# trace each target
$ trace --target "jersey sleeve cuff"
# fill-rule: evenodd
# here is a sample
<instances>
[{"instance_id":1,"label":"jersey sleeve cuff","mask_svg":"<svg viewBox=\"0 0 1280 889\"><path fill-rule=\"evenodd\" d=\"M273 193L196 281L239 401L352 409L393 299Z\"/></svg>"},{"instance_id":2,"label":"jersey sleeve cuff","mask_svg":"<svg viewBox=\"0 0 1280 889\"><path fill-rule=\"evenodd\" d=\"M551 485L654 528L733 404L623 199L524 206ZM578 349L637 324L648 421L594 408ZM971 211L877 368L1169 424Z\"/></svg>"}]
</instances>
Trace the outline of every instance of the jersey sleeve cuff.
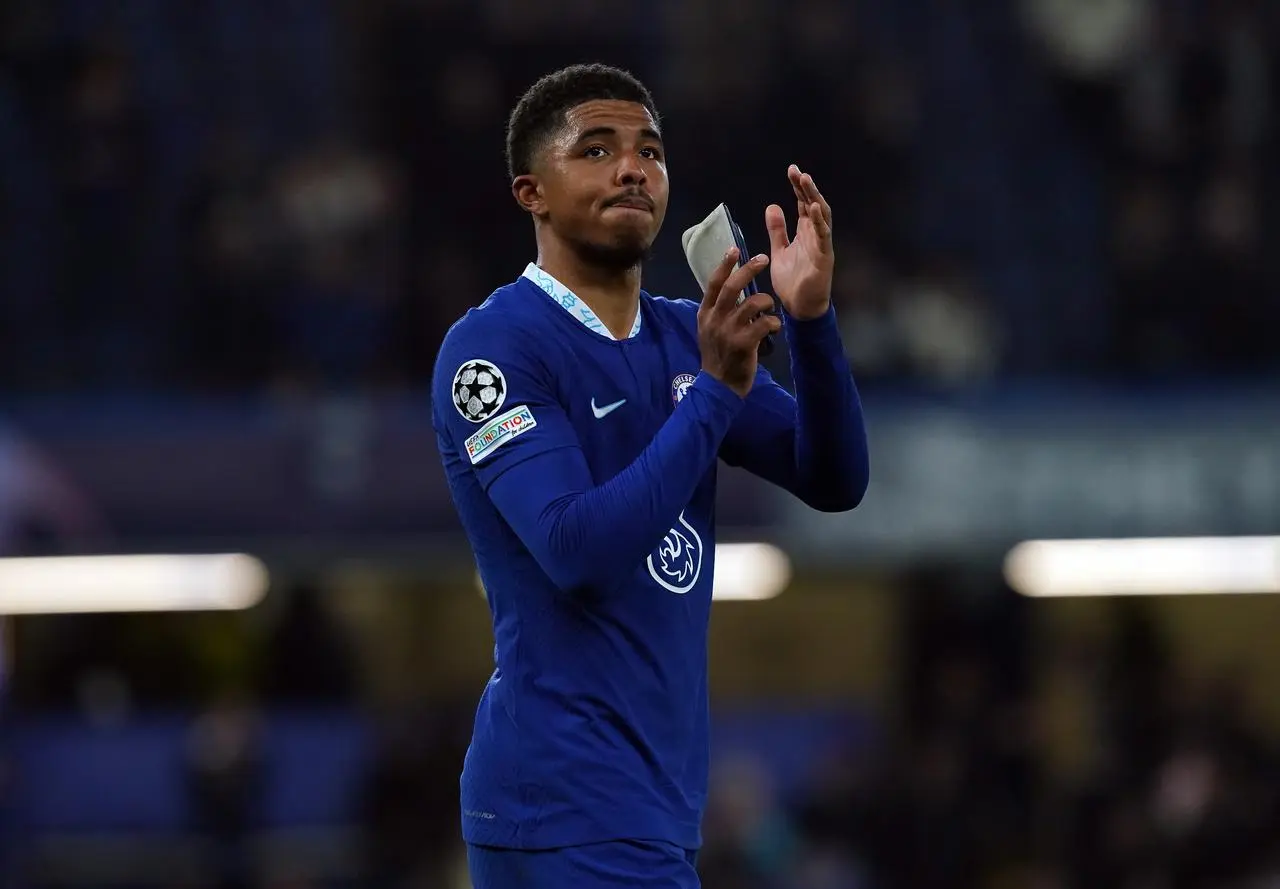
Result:
<instances>
[{"instance_id":1,"label":"jersey sleeve cuff","mask_svg":"<svg viewBox=\"0 0 1280 889\"><path fill-rule=\"evenodd\" d=\"M699 371L692 388L708 396L715 405L731 416L735 416L745 404L745 400L725 384L705 371Z\"/></svg>"},{"instance_id":2,"label":"jersey sleeve cuff","mask_svg":"<svg viewBox=\"0 0 1280 889\"><path fill-rule=\"evenodd\" d=\"M834 308L830 306L825 314L814 319L798 320L787 316L784 321L787 339L792 355L793 367L826 366L832 363L846 363L844 348Z\"/></svg>"},{"instance_id":3,"label":"jersey sleeve cuff","mask_svg":"<svg viewBox=\"0 0 1280 889\"><path fill-rule=\"evenodd\" d=\"M834 338L838 338L839 331L833 302L824 314L812 319L796 319L788 314L784 314L784 325L789 341L797 343L813 341L820 342Z\"/></svg>"}]
</instances>

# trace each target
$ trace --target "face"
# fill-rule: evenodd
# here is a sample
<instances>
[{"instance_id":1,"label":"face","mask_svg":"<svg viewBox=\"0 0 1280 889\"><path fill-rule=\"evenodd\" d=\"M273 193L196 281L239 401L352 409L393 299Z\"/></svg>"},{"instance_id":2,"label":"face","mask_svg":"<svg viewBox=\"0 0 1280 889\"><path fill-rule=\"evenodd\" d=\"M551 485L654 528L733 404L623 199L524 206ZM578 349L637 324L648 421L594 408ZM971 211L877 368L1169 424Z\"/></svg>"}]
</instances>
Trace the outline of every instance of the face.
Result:
<instances>
[{"instance_id":1,"label":"face","mask_svg":"<svg viewBox=\"0 0 1280 889\"><path fill-rule=\"evenodd\" d=\"M668 180L663 146L655 121L643 105L619 100L592 100L568 111L565 124L535 160L533 175L517 177L512 187L518 201L586 261L607 267L630 268L641 262L648 254L664 219L668 197Z\"/></svg>"}]
</instances>

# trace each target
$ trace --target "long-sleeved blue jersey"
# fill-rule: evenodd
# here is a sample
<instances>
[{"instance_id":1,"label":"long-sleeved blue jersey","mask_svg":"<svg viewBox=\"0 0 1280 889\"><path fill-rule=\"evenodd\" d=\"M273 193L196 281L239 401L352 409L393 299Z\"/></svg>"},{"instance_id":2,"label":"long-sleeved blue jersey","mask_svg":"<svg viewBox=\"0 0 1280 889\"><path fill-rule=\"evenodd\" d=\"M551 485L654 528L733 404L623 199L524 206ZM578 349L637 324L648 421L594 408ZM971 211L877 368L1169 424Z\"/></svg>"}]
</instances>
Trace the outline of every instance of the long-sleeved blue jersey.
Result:
<instances>
[{"instance_id":1,"label":"long-sleeved blue jersey","mask_svg":"<svg viewBox=\"0 0 1280 889\"><path fill-rule=\"evenodd\" d=\"M474 844L536 850L618 839L650 839L697 849L708 778L707 630L712 588L717 457L778 484L819 510L847 510L859 504L868 482L868 459L862 411L832 312L813 321L784 320L797 394L794 399L762 368L746 400L700 369L695 303L642 295L630 337L616 341L585 303L532 263L519 280L496 291L452 327L440 349L433 381L433 419L451 492L475 556L493 614L497 666L483 693L461 781L463 838Z\"/></svg>"}]
</instances>

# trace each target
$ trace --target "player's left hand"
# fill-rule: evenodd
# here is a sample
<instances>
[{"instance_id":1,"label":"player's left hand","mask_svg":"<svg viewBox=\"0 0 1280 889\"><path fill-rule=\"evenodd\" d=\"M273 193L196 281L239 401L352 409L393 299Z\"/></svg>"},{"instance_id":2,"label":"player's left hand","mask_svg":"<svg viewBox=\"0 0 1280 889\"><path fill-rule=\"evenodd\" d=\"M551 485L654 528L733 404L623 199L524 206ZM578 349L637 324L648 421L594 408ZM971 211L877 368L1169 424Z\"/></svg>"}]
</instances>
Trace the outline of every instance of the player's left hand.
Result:
<instances>
[{"instance_id":1,"label":"player's left hand","mask_svg":"<svg viewBox=\"0 0 1280 889\"><path fill-rule=\"evenodd\" d=\"M794 239L789 239L784 211L778 204L770 205L765 212L765 222L770 242L770 276L773 288L788 314L799 320L814 319L826 313L830 305L834 265L832 238L831 208L819 191L812 177L793 164L788 169L788 177L797 201L798 220Z\"/></svg>"}]
</instances>

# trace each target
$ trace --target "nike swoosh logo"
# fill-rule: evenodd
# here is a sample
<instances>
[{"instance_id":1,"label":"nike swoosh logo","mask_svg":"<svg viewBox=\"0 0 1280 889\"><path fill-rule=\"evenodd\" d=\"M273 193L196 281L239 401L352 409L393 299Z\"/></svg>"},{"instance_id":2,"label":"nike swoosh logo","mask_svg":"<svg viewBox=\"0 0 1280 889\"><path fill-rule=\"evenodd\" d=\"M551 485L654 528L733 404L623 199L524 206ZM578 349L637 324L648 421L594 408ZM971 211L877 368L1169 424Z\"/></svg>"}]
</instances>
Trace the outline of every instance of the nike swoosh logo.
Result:
<instances>
[{"instance_id":1,"label":"nike swoosh logo","mask_svg":"<svg viewBox=\"0 0 1280 889\"><path fill-rule=\"evenodd\" d=\"M604 406L597 406L593 397L591 401L591 408L595 418L600 419L606 416L624 404L626 403L626 398Z\"/></svg>"}]
</instances>

